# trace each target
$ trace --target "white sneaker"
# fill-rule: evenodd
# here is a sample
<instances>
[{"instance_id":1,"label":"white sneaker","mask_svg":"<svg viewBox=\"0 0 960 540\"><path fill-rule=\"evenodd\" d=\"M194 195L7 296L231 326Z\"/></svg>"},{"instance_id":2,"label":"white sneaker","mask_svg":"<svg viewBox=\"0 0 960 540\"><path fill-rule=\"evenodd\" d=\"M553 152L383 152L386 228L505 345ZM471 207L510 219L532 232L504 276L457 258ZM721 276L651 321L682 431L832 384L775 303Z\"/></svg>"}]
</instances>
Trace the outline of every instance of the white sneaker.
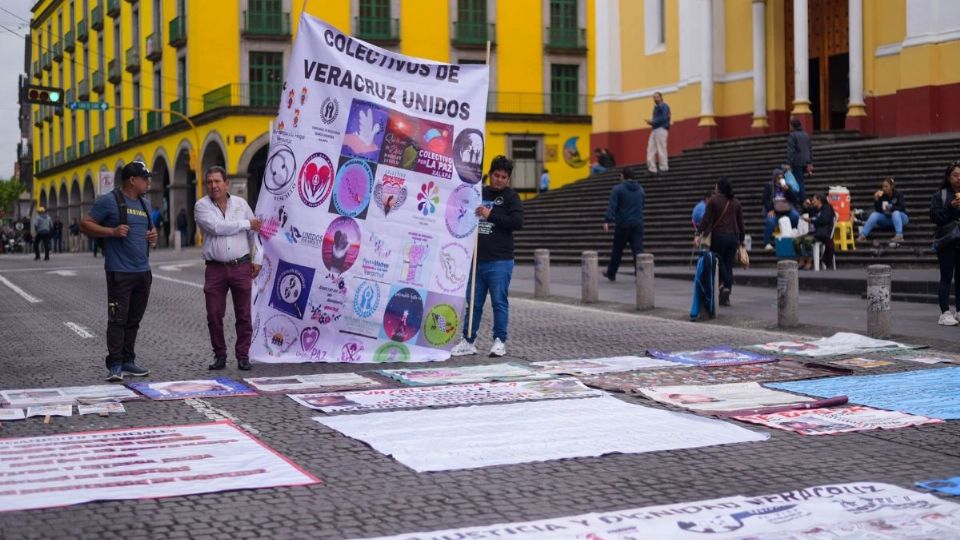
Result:
<instances>
[{"instance_id":1,"label":"white sneaker","mask_svg":"<svg viewBox=\"0 0 960 540\"><path fill-rule=\"evenodd\" d=\"M768 243L764 246L764 250L767 251L772 251L775 249L773 245Z\"/></svg>"},{"instance_id":2,"label":"white sneaker","mask_svg":"<svg viewBox=\"0 0 960 540\"><path fill-rule=\"evenodd\" d=\"M489 354L490 357L500 357L505 356L506 352L505 345L498 337L494 341Z\"/></svg>"},{"instance_id":3,"label":"white sneaker","mask_svg":"<svg viewBox=\"0 0 960 540\"><path fill-rule=\"evenodd\" d=\"M956 314L951 311L947 311L942 313L937 324L945 326L954 326L958 325L957 317Z\"/></svg>"},{"instance_id":4,"label":"white sneaker","mask_svg":"<svg viewBox=\"0 0 960 540\"><path fill-rule=\"evenodd\" d=\"M952 314L954 314L953 315L958 323L959 325L960 323L960 313L958 313L954 310L952 309L948 312Z\"/></svg>"},{"instance_id":5,"label":"white sneaker","mask_svg":"<svg viewBox=\"0 0 960 540\"><path fill-rule=\"evenodd\" d=\"M475 345L469 342L463 337L460 342L451 350L451 356L459 356L474 355L478 353L478 351Z\"/></svg>"}]
</instances>

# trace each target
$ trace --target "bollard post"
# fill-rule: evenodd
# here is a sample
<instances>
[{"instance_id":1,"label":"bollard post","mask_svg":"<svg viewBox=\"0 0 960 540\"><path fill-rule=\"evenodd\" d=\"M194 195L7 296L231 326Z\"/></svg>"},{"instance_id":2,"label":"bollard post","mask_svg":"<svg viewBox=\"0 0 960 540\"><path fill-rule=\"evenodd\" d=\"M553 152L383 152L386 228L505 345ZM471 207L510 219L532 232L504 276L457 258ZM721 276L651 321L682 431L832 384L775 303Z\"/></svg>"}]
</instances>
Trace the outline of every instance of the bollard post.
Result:
<instances>
[{"instance_id":1,"label":"bollard post","mask_svg":"<svg viewBox=\"0 0 960 540\"><path fill-rule=\"evenodd\" d=\"M178 231L174 236L174 242L175 250L176 252L180 252L182 248L182 236Z\"/></svg>"},{"instance_id":2,"label":"bollard post","mask_svg":"<svg viewBox=\"0 0 960 540\"><path fill-rule=\"evenodd\" d=\"M777 319L779 328L791 328L799 325L799 292L798 265L796 261L790 260L782 260L777 262L777 300L778 312Z\"/></svg>"},{"instance_id":3,"label":"bollard post","mask_svg":"<svg viewBox=\"0 0 960 540\"><path fill-rule=\"evenodd\" d=\"M891 297L892 271L890 265L870 265L867 269L867 335L876 338L888 338L891 334Z\"/></svg>"},{"instance_id":4,"label":"bollard post","mask_svg":"<svg viewBox=\"0 0 960 540\"><path fill-rule=\"evenodd\" d=\"M535 274L534 293L534 298L545 298L550 296L550 253L548 249L536 249L534 253L534 270Z\"/></svg>"},{"instance_id":5,"label":"bollard post","mask_svg":"<svg viewBox=\"0 0 960 540\"><path fill-rule=\"evenodd\" d=\"M636 260L636 304L639 311L652 309L655 307L654 258L653 254L643 253L637 255Z\"/></svg>"},{"instance_id":6,"label":"bollard post","mask_svg":"<svg viewBox=\"0 0 960 540\"><path fill-rule=\"evenodd\" d=\"M595 251L584 251L582 255L581 277L582 281L581 299L583 303L592 303L598 301L598 278L599 274L598 263L598 253Z\"/></svg>"}]
</instances>

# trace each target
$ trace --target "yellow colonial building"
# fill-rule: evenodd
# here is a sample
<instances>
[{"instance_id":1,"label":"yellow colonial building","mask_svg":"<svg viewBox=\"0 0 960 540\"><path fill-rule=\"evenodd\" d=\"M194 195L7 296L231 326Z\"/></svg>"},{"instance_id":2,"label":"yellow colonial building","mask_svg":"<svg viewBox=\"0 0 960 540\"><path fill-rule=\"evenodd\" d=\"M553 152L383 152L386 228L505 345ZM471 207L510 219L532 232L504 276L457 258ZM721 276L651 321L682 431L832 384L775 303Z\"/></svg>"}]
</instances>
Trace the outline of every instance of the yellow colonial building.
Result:
<instances>
[{"instance_id":1,"label":"yellow colonial building","mask_svg":"<svg viewBox=\"0 0 960 540\"><path fill-rule=\"evenodd\" d=\"M654 93L660 91L673 112L668 146L672 154L709 140L786 131L790 116L800 117L808 131L846 129L883 137L960 131L960 7L957 0L596 0L596 88L593 145L609 147L622 162L644 162Z\"/></svg>"},{"instance_id":2,"label":"yellow colonial building","mask_svg":"<svg viewBox=\"0 0 960 540\"><path fill-rule=\"evenodd\" d=\"M582 0L277 0L39 0L33 7L29 49L32 84L64 88L65 108L32 106L33 192L35 201L66 221L81 217L126 162L142 160L159 175L151 187L151 200L171 224L185 208L193 231L192 204L204 194L196 172L214 164L227 167L235 191L256 200L267 153L269 123L276 113L287 61L300 14L306 11L362 39L401 53L452 63L484 63L490 41L490 81L486 161L501 153L516 159L514 186L527 195L536 194L542 169L549 169L553 188L586 175L586 144L590 136L593 81L591 74L593 2Z\"/></svg>"}]
</instances>

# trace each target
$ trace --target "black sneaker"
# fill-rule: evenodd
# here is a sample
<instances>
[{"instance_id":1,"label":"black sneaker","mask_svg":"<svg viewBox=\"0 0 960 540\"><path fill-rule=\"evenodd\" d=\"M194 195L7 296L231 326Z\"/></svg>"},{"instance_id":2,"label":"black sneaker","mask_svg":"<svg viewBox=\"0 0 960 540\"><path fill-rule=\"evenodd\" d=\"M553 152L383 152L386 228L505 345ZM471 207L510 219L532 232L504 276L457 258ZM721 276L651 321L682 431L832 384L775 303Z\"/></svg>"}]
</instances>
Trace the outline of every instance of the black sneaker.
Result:
<instances>
[{"instance_id":1,"label":"black sneaker","mask_svg":"<svg viewBox=\"0 0 960 540\"><path fill-rule=\"evenodd\" d=\"M121 382L123 379L123 371L121 365L114 365L109 368L109 373L105 380L108 382Z\"/></svg>"},{"instance_id":2,"label":"black sneaker","mask_svg":"<svg viewBox=\"0 0 960 540\"><path fill-rule=\"evenodd\" d=\"M730 306L730 300L731 290L726 288L721 288L719 295L719 304L722 306Z\"/></svg>"},{"instance_id":3,"label":"black sneaker","mask_svg":"<svg viewBox=\"0 0 960 540\"><path fill-rule=\"evenodd\" d=\"M148 369L138 366L132 362L122 364L122 374L140 377L149 375L151 373Z\"/></svg>"}]
</instances>

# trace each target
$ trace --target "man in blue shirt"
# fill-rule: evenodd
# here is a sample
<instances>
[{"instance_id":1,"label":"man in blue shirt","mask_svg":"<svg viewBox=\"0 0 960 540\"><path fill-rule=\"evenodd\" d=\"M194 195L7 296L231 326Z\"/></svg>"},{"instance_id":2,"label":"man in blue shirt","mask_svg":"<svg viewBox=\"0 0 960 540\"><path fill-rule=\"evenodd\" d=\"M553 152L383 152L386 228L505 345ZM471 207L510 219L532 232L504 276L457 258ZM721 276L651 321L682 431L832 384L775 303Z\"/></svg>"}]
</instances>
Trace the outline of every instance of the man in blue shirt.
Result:
<instances>
[{"instance_id":1,"label":"man in blue shirt","mask_svg":"<svg viewBox=\"0 0 960 540\"><path fill-rule=\"evenodd\" d=\"M83 233L93 238L103 238L108 302L107 349L106 364L109 372L106 380L111 382L122 381L124 375L143 376L150 374L148 370L137 365L134 348L138 330L148 302L152 279L148 256L149 246L156 247L157 235L143 197L149 189L151 173L142 161L134 161L123 167L121 174L121 187L112 192L101 195L95 202L88 215L81 220L80 228ZM121 199L126 212L121 208Z\"/></svg>"},{"instance_id":2,"label":"man in blue shirt","mask_svg":"<svg viewBox=\"0 0 960 540\"><path fill-rule=\"evenodd\" d=\"M668 143L668 135L671 118L670 108L663 100L661 92L655 92L653 98L655 103L652 118L646 121L652 128L647 147L647 166L649 171L654 174L658 173L657 162L659 160L659 172L668 172L668 157L667 153Z\"/></svg>"},{"instance_id":3,"label":"man in blue shirt","mask_svg":"<svg viewBox=\"0 0 960 540\"><path fill-rule=\"evenodd\" d=\"M543 169L543 171L540 177L540 192L544 192L548 191L550 187L550 183L549 172L547 169Z\"/></svg>"},{"instance_id":4,"label":"man in blue shirt","mask_svg":"<svg viewBox=\"0 0 960 540\"><path fill-rule=\"evenodd\" d=\"M604 275L611 281L615 281L620 264L624 247L629 242L635 259L638 254L643 252L645 191L641 185L633 178L633 174L627 167L621 170L622 182L613 188L602 228L605 233L609 232L609 224L615 224L613 243L609 263Z\"/></svg>"}]
</instances>

